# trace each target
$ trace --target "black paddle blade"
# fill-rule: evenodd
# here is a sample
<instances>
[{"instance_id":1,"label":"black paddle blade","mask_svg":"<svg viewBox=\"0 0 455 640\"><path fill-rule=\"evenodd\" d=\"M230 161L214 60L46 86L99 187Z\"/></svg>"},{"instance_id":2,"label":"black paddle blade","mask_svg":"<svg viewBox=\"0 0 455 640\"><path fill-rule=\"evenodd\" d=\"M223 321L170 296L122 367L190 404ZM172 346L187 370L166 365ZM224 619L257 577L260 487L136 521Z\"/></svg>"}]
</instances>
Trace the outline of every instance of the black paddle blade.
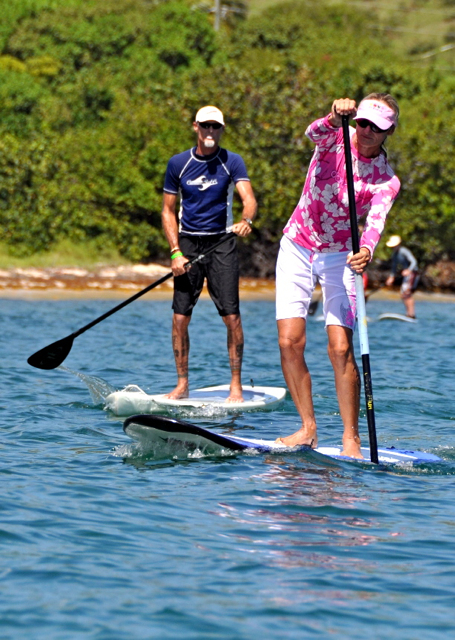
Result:
<instances>
[{"instance_id":1,"label":"black paddle blade","mask_svg":"<svg viewBox=\"0 0 455 640\"><path fill-rule=\"evenodd\" d=\"M27 361L31 366L41 369L50 370L59 366L66 358L71 350L74 339L73 334L63 339L57 341L38 351L29 357Z\"/></svg>"}]
</instances>

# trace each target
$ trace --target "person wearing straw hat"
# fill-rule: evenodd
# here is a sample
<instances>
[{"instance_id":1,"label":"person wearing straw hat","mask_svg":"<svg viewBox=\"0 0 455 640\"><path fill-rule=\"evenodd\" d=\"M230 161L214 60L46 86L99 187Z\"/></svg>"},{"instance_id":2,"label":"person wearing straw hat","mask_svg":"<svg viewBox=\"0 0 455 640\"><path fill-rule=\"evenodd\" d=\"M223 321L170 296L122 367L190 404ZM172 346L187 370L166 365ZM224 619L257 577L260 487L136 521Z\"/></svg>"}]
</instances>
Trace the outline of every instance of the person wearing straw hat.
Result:
<instances>
[{"instance_id":1,"label":"person wearing straw hat","mask_svg":"<svg viewBox=\"0 0 455 640\"><path fill-rule=\"evenodd\" d=\"M386 243L386 247L393 248L391 273L386 282L386 286L392 286L398 278L402 278L400 290L401 298L405 306L407 316L415 319L415 305L413 295L418 283L419 278L418 273L418 263L411 251L402 245L402 238L398 235L392 235Z\"/></svg>"},{"instance_id":2,"label":"person wearing straw hat","mask_svg":"<svg viewBox=\"0 0 455 640\"><path fill-rule=\"evenodd\" d=\"M328 352L335 376L335 384L343 427L343 455L362 458L358 428L360 404L360 375L355 359L352 339L356 316L355 273L363 273L370 261L381 236L387 215L400 189L400 182L388 163L384 143L398 125L399 108L394 98L385 92L367 95L357 107L355 100L344 98L335 100L329 114L309 125L305 133L316 145L300 200L284 230L276 266L276 314L283 375L301 419L301 426L295 433L277 440L289 446L306 444L317 448L317 429L312 396L312 381L304 356L306 345L306 320L315 283L319 281L323 295L323 309L328 340ZM357 218L366 218L358 253L353 256L342 126L342 116L350 116L357 124L350 130Z\"/></svg>"},{"instance_id":3,"label":"person wearing straw hat","mask_svg":"<svg viewBox=\"0 0 455 640\"><path fill-rule=\"evenodd\" d=\"M170 158L165 177L162 216L163 227L170 249L174 279L172 341L178 378L177 385L166 397L173 399L187 397L189 392L188 371L189 349L189 334L188 329L193 309L199 298L206 277L209 293L227 328L227 340L231 373L230 394L226 402L243 402L241 374L244 340L239 307L239 268L236 238L232 236L188 269L186 264L215 245L230 231L239 236L244 237L250 234L257 207L256 201L242 156L220 147L219 142L225 129L224 114L214 105L207 105L198 110L193 123L193 130L198 138L195 147ZM232 209L234 188L238 190L243 206L242 219L234 225ZM180 210L177 212L177 202L180 197Z\"/></svg>"}]
</instances>

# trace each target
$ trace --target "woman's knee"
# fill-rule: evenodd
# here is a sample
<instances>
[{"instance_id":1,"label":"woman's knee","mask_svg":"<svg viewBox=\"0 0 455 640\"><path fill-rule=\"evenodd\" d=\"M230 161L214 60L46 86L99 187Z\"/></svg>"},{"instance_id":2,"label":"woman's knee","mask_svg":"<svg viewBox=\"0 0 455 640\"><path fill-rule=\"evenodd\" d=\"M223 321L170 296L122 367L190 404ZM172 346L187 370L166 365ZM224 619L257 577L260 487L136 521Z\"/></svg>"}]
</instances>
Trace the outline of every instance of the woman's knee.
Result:
<instances>
[{"instance_id":1,"label":"woman's knee","mask_svg":"<svg viewBox=\"0 0 455 640\"><path fill-rule=\"evenodd\" d=\"M349 330L345 330L341 327L337 328L342 330L330 333L329 332L328 353L331 362L340 361L346 361L353 356L352 334Z\"/></svg>"},{"instance_id":2,"label":"woman's knee","mask_svg":"<svg viewBox=\"0 0 455 640\"><path fill-rule=\"evenodd\" d=\"M283 334L279 333L278 342L281 353L303 353L305 349L306 345L306 335L301 335Z\"/></svg>"},{"instance_id":3,"label":"woman's knee","mask_svg":"<svg viewBox=\"0 0 455 640\"><path fill-rule=\"evenodd\" d=\"M277 322L278 328L278 342L281 353L303 353L306 345L306 340L305 321L299 317L294 319L284 320L280 320Z\"/></svg>"},{"instance_id":4,"label":"woman's knee","mask_svg":"<svg viewBox=\"0 0 455 640\"><path fill-rule=\"evenodd\" d=\"M351 354L351 347L349 343L342 343L330 344L329 342L328 349L328 353L329 357L332 362L337 361L347 361Z\"/></svg>"}]
</instances>

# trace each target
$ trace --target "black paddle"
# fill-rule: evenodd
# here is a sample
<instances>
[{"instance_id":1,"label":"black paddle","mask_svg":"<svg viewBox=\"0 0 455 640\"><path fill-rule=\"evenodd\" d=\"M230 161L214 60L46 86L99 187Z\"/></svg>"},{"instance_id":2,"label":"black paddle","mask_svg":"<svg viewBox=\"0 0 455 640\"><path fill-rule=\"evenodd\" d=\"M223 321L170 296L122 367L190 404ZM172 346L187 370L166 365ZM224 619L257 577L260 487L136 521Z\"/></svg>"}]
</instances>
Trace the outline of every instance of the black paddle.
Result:
<instances>
[{"instance_id":1,"label":"black paddle","mask_svg":"<svg viewBox=\"0 0 455 640\"><path fill-rule=\"evenodd\" d=\"M102 321L107 318L172 277L173 273L171 271L159 279L91 322L70 335L47 346L30 356L27 361L31 366L41 369L48 370L56 368L66 359L72 347L75 338ZM237 235L231 232L227 234L204 253L189 261L186 266L188 267L200 261L207 255L212 252L220 245L229 239Z\"/></svg>"},{"instance_id":2,"label":"black paddle","mask_svg":"<svg viewBox=\"0 0 455 640\"><path fill-rule=\"evenodd\" d=\"M371 462L378 464L378 454L373 396L370 365L365 299L362 274L356 273L355 278L358 323L363 372L367 419L369 435ZM349 116L343 115L342 119L343 135L346 169L352 243L353 254L359 253L359 242L358 223L356 211L355 197L349 129Z\"/></svg>"}]
</instances>

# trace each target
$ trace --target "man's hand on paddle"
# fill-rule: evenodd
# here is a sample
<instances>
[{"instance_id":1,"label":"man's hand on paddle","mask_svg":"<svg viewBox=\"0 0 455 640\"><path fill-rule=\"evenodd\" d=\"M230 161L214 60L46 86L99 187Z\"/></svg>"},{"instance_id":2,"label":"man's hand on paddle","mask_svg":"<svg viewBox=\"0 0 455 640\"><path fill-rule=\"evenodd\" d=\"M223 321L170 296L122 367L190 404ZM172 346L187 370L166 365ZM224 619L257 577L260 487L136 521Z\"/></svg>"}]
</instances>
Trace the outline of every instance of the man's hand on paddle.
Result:
<instances>
[{"instance_id":1,"label":"man's hand on paddle","mask_svg":"<svg viewBox=\"0 0 455 640\"><path fill-rule=\"evenodd\" d=\"M245 237L251 233L252 229L251 225L245 220L243 220L239 222L234 224L231 228L232 232L241 237Z\"/></svg>"},{"instance_id":2,"label":"man's hand on paddle","mask_svg":"<svg viewBox=\"0 0 455 640\"><path fill-rule=\"evenodd\" d=\"M185 256L181 256L173 259L171 264L172 272L174 276L178 276L182 275L188 271L191 267L191 265L186 266L189 261Z\"/></svg>"},{"instance_id":3,"label":"man's hand on paddle","mask_svg":"<svg viewBox=\"0 0 455 640\"><path fill-rule=\"evenodd\" d=\"M331 112L329 119L330 123L333 127L338 128L342 126L342 116L346 115L349 116L353 116L357 113L356 103L355 101L347 98L342 99L338 99L333 102Z\"/></svg>"},{"instance_id":4,"label":"man's hand on paddle","mask_svg":"<svg viewBox=\"0 0 455 640\"><path fill-rule=\"evenodd\" d=\"M354 255L352 252L349 253L347 259L347 265L348 263L354 272L358 273L363 273L367 267L370 261L371 257L369 249L365 247L361 247L358 253Z\"/></svg>"}]
</instances>

